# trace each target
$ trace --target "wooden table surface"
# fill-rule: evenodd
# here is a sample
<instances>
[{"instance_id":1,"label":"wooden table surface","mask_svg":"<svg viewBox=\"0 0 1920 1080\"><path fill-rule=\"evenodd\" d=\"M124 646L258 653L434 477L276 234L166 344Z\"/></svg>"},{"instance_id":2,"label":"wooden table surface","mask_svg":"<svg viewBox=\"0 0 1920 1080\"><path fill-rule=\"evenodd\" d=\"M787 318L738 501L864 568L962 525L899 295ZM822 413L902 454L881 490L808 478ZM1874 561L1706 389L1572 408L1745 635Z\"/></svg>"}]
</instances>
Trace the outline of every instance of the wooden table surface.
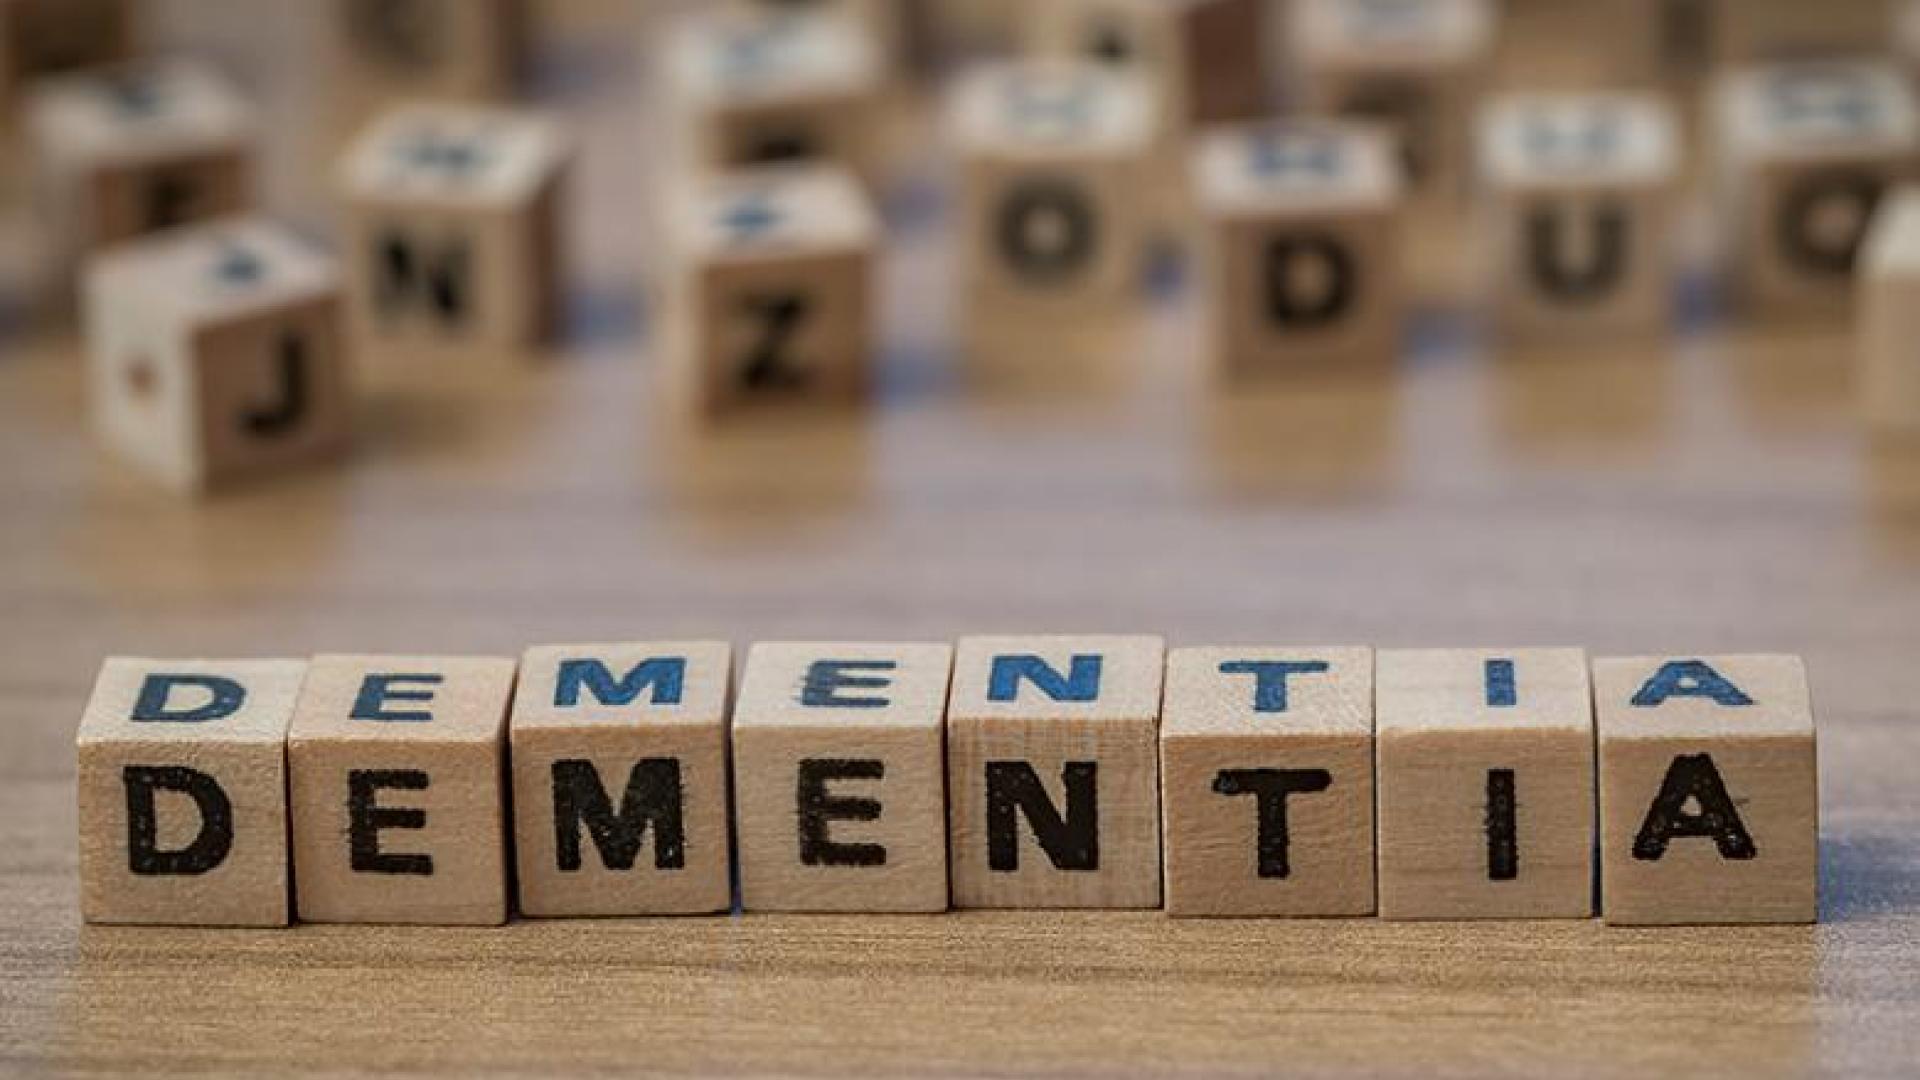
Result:
<instances>
[{"instance_id":1,"label":"wooden table surface","mask_svg":"<svg viewBox=\"0 0 1920 1080\"><path fill-rule=\"evenodd\" d=\"M648 247L639 171L654 153L618 4L556 4L539 96L574 115L587 139L573 222L576 303L570 342L545 364L487 366L373 357L350 466L195 504L160 493L91 444L72 333L22 316L20 281L10 281L0 364L0 1070L489 1072L1048 1073L1909 1073L1920 1062L1920 448L1869 448L1850 418L1844 327L1742 329L1702 314L1676 342L1501 353L1461 309L1428 304L1398 377L1224 395L1200 373L1191 290L1167 295L1107 363L1109 378L1012 391L974 386L951 351L939 169L925 166L890 204L900 237L886 274L888 349L877 407L845 422L747 423L701 435L663 424L636 278ZM1589 923L1399 925L1365 921L1172 921L1157 913L958 913L935 917L769 917L521 923L493 930L301 928L275 933L82 928L77 921L72 734L95 668L108 653L294 654L343 649L514 653L530 642L674 637L941 639L983 631L1160 631L1176 643L1583 644L1598 652L1784 650L1809 658L1819 708L1824 812L1821 924L1808 928L1616 930ZM273 102L312 101L302 36L267 27L277 6L205 0L162 5L162 35L228 57ZM313 217L312 133L278 124L272 194L282 210ZM8 272L31 268L18 221L9 227Z\"/></svg>"}]
</instances>

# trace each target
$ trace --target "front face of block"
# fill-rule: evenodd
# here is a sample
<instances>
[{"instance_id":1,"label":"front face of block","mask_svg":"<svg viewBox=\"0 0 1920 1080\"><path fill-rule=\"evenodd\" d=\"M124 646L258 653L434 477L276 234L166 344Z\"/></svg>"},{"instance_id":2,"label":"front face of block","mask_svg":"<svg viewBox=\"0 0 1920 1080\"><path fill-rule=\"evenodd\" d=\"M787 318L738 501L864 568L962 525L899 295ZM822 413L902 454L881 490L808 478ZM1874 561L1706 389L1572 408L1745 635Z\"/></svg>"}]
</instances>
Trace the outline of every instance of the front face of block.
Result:
<instances>
[{"instance_id":1,"label":"front face of block","mask_svg":"<svg viewBox=\"0 0 1920 1080\"><path fill-rule=\"evenodd\" d=\"M1908 186L1893 196L1876 218L1863 272L1857 334L1856 400L1870 427L1878 433L1920 432L1920 350L1914 346L1920 341L1920 191ZM1916 19L1920 21L1920 6L1915 6Z\"/></svg>"},{"instance_id":2,"label":"front face of block","mask_svg":"<svg viewBox=\"0 0 1920 1080\"><path fill-rule=\"evenodd\" d=\"M1728 657L1596 660L1594 668L1599 750L1603 914L1607 922L1624 925L1812 922L1816 915L1818 803L1814 724L1804 668L1795 656Z\"/></svg>"},{"instance_id":3,"label":"front face of block","mask_svg":"<svg viewBox=\"0 0 1920 1080\"><path fill-rule=\"evenodd\" d=\"M1372 653L1364 648L1208 648L1174 650L1169 657L1161 742L1166 908L1177 916L1364 916L1374 912L1374 786Z\"/></svg>"},{"instance_id":4,"label":"front face of block","mask_svg":"<svg viewBox=\"0 0 1920 1080\"><path fill-rule=\"evenodd\" d=\"M1584 918L1592 913L1594 821L1593 722L1586 656L1578 649L1382 651L1377 670L1379 914L1385 919Z\"/></svg>"},{"instance_id":5,"label":"front face of block","mask_svg":"<svg viewBox=\"0 0 1920 1080\"><path fill-rule=\"evenodd\" d=\"M328 0L334 7L335 34L348 77L342 84L355 89L377 88L385 94L448 100L482 100L505 96L513 81L522 0Z\"/></svg>"},{"instance_id":6,"label":"front face of block","mask_svg":"<svg viewBox=\"0 0 1920 1080\"><path fill-rule=\"evenodd\" d=\"M252 167L250 153L237 149L147 164L104 169L93 177L90 250L99 250L130 239L171 228L215 219L246 211L251 203Z\"/></svg>"},{"instance_id":7,"label":"front face of block","mask_svg":"<svg viewBox=\"0 0 1920 1080\"><path fill-rule=\"evenodd\" d=\"M731 684L731 648L723 642L534 647L523 658L511 724L514 826L520 911L533 918L718 912L732 905L728 840L727 723Z\"/></svg>"},{"instance_id":8,"label":"front face of block","mask_svg":"<svg viewBox=\"0 0 1920 1080\"><path fill-rule=\"evenodd\" d=\"M289 754L297 910L303 921L489 925L507 918L503 762L505 721L516 673L513 660L484 658L320 656L313 659L292 721Z\"/></svg>"},{"instance_id":9,"label":"front face of block","mask_svg":"<svg viewBox=\"0 0 1920 1080\"><path fill-rule=\"evenodd\" d=\"M979 638L962 639L957 650L948 714L949 820L953 904L957 907L1040 908L1151 908L1161 902L1157 740L1164 646L1158 638L1116 637Z\"/></svg>"},{"instance_id":10,"label":"front face of block","mask_svg":"<svg viewBox=\"0 0 1920 1080\"><path fill-rule=\"evenodd\" d=\"M191 925L278 926L288 923L287 803L285 789L285 737L306 666L302 661L169 661L114 658L105 663L82 720L77 746L82 912L87 922Z\"/></svg>"},{"instance_id":11,"label":"front face of block","mask_svg":"<svg viewBox=\"0 0 1920 1080\"><path fill-rule=\"evenodd\" d=\"M742 905L746 910L935 912L947 908L948 884L943 723L953 654L949 645L760 644L750 654L735 715L733 737Z\"/></svg>"}]
</instances>

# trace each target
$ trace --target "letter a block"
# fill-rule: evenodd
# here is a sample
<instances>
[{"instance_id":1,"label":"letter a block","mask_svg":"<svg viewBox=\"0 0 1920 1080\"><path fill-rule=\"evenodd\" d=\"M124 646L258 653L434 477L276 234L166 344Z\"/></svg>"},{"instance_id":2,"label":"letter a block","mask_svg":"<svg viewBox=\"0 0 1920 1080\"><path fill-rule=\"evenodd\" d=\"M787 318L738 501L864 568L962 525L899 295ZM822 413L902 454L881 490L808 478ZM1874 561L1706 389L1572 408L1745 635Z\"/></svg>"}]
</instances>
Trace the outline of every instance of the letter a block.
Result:
<instances>
[{"instance_id":1,"label":"letter a block","mask_svg":"<svg viewBox=\"0 0 1920 1080\"><path fill-rule=\"evenodd\" d=\"M742 908L752 911L938 912L948 903L944 739L943 729L953 650L948 645L757 644L750 653L734 718L733 739Z\"/></svg>"},{"instance_id":2,"label":"letter a block","mask_svg":"<svg viewBox=\"0 0 1920 1080\"><path fill-rule=\"evenodd\" d=\"M961 908L1153 908L1161 904L1157 731L1163 676L1163 644L1158 637L973 637L959 641L947 719L953 904Z\"/></svg>"},{"instance_id":3,"label":"letter a block","mask_svg":"<svg viewBox=\"0 0 1920 1080\"><path fill-rule=\"evenodd\" d=\"M515 679L515 662L505 658L320 656L312 660L291 726L288 754L297 912L309 922L453 925L496 925L508 917L504 772L506 717Z\"/></svg>"},{"instance_id":4,"label":"letter a block","mask_svg":"<svg viewBox=\"0 0 1920 1080\"><path fill-rule=\"evenodd\" d=\"M732 677L731 646L720 641L535 647L523 658L510 727L515 841L520 912L531 917L562 917L713 913L732 906L728 827L727 721Z\"/></svg>"},{"instance_id":5,"label":"letter a block","mask_svg":"<svg viewBox=\"0 0 1920 1080\"><path fill-rule=\"evenodd\" d=\"M1587 918L1593 910L1594 782L1592 698L1585 653L1577 649L1385 651L1377 659L1379 914L1389 919Z\"/></svg>"},{"instance_id":6,"label":"letter a block","mask_svg":"<svg viewBox=\"0 0 1920 1080\"><path fill-rule=\"evenodd\" d=\"M105 443L176 489L198 490L276 473L332 458L346 446L350 422L349 375L340 326L337 277L332 261L273 223L249 219L205 225L144 240L101 257L89 269L83 302L93 423Z\"/></svg>"},{"instance_id":7,"label":"letter a block","mask_svg":"<svg viewBox=\"0 0 1920 1080\"><path fill-rule=\"evenodd\" d=\"M1799 657L1734 656L1730 657L1603 659L1593 663L1599 749L1603 916L1609 924L1666 925L1811 922L1816 918L1818 814L1815 726L1804 667Z\"/></svg>"},{"instance_id":8,"label":"letter a block","mask_svg":"<svg viewBox=\"0 0 1920 1080\"><path fill-rule=\"evenodd\" d=\"M1373 678L1372 652L1364 648L1206 648L1174 650L1169 657L1161 743L1166 909L1173 916L1366 916L1375 910Z\"/></svg>"},{"instance_id":9,"label":"letter a block","mask_svg":"<svg viewBox=\"0 0 1920 1080\"><path fill-rule=\"evenodd\" d=\"M1882 435L1920 435L1920 189L1908 185L1889 197L1877 214L1863 264L1855 337L1857 401L1870 430ZM1920 5L1915 5L1916 18L1920 18Z\"/></svg>"},{"instance_id":10,"label":"letter a block","mask_svg":"<svg viewBox=\"0 0 1920 1080\"><path fill-rule=\"evenodd\" d=\"M82 914L87 922L226 926L285 926L289 919L285 740L306 663L292 660L180 661L110 658L103 667L81 722L77 743Z\"/></svg>"}]
</instances>

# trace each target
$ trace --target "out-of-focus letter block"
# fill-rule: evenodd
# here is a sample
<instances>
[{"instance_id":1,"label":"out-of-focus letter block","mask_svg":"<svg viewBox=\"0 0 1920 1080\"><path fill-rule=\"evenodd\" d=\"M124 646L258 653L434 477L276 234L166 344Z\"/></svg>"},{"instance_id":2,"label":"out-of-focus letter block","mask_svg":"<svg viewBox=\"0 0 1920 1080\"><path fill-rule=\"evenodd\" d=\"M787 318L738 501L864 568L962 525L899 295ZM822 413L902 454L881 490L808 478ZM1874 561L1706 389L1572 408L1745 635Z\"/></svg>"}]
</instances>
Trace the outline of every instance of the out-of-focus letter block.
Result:
<instances>
[{"instance_id":1,"label":"out-of-focus letter block","mask_svg":"<svg viewBox=\"0 0 1920 1080\"><path fill-rule=\"evenodd\" d=\"M1889 197L1878 212L1864 259L1856 333L1858 401L1871 431L1881 434L1920 434L1920 188L1906 187Z\"/></svg>"},{"instance_id":2,"label":"out-of-focus letter block","mask_svg":"<svg viewBox=\"0 0 1920 1080\"><path fill-rule=\"evenodd\" d=\"M327 0L330 37L335 59L332 86L344 99L344 116L358 116L400 100L471 102L504 100L513 92L527 38L525 0Z\"/></svg>"},{"instance_id":3,"label":"out-of-focus letter block","mask_svg":"<svg viewBox=\"0 0 1920 1080\"><path fill-rule=\"evenodd\" d=\"M17 96L33 79L82 68L97 67L125 60L130 52L132 33L131 5L125 0L0 0L0 110L11 111Z\"/></svg>"},{"instance_id":4,"label":"out-of-focus letter block","mask_svg":"<svg viewBox=\"0 0 1920 1080\"><path fill-rule=\"evenodd\" d=\"M1050 0L1033 6L1030 24L1036 50L1047 55L1073 56L1114 65L1141 65L1152 79L1170 131L1183 136L1197 126L1221 121L1252 119L1266 112L1272 88L1267 65L1268 22L1279 9L1265 0Z\"/></svg>"}]
</instances>

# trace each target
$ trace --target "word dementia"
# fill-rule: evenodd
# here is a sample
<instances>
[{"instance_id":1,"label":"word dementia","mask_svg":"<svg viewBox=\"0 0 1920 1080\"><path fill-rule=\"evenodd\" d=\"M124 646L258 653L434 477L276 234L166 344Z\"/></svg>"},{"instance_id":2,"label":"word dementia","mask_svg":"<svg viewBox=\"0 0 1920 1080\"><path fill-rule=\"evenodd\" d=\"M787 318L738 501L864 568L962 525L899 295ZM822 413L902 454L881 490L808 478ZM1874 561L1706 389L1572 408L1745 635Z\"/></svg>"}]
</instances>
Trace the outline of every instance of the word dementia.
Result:
<instances>
[{"instance_id":1,"label":"word dementia","mask_svg":"<svg viewBox=\"0 0 1920 1080\"><path fill-rule=\"evenodd\" d=\"M1788 655L1590 659L1579 649L1166 648L1154 637L972 637L950 644L755 644L736 688L731 647L713 642L533 647L522 659L328 655L306 660L171 661L113 658L105 663L78 732L82 907L89 922L206 925L324 922L501 924L512 907L531 917L780 911L930 912L956 908L1154 908L1179 916L1368 916L1391 918L1582 918L1600 914L1623 925L1803 922L1814 920L1818 834L1814 723L1803 663Z\"/></svg>"}]
</instances>

